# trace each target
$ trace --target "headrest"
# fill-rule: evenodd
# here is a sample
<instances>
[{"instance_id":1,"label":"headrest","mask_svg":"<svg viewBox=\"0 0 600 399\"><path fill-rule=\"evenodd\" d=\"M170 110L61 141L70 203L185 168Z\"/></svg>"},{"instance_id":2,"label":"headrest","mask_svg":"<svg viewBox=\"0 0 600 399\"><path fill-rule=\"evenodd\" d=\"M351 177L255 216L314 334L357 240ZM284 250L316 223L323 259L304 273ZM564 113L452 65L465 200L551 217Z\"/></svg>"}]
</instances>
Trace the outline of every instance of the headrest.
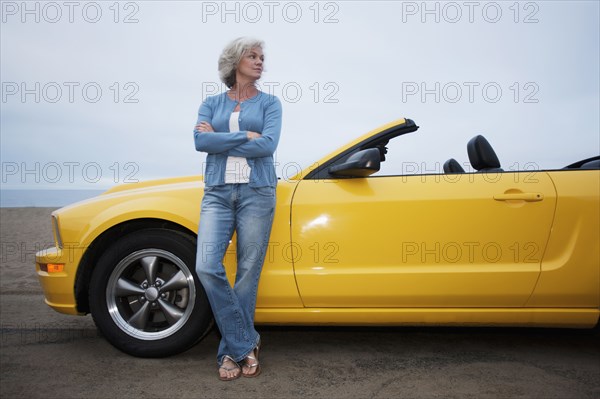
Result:
<instances>
[{"instance_id":1,"label":"headrest","mask_svg":"<svg viewBox=\"0 0 600 399\"><path fill-rule=\"evenodd\" d=\"M465 173L465 171L463 167L453 158L449 158L443 165L443 167L444 173L448 174Z\"/></svg>"},{"instance_id":2,"label":"headrest","mask_svg":"<svg viewBox=\"0 0 600 399\"><path fill-rule=\"evenodd\" d=\"M467 146L468 157L473 168L479 171L490 169L500 169L500 163L495 152L487 140L481 135L473 137L468 143Z\"/></svg>"}]
</instances>

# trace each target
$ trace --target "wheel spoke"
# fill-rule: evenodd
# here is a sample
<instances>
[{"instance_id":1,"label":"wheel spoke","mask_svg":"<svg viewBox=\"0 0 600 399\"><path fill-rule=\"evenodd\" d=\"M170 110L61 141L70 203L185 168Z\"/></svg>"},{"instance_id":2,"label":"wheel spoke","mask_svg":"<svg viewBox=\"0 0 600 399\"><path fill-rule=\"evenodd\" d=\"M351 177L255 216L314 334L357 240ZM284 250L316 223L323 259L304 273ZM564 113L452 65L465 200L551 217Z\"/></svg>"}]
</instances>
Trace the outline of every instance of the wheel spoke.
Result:
<instances>
[{"instance_id":1,"label":"wheel spoke","mask_svg":"<svg viewBox=\"0 0 600 399\"><path fill-rule=\"evenodd\" d=\"M158 303L164 314L169 324L172 325L178 321L182 317L184 312L179 308L169 302L159 298Z\"/></svg>"},{"instance_id":2,"label":"wheel spoke","mask_svg":"<svg viewBox=\"0 0 600 399\"><path fill-rule=\"evenodd\" d=\"M150 313L151 307L150 302L145 302L142 306L128 321L129 324L135 328L143 330L146 326Z\"/></svg>"},{"instance_id":3,"label":"wheel spoke","mask_svg":"<svg viewBox=\"0 0 600 399\"><path fill-rule=\"evenodd\" d=\"M124 278L120 278L117 282L115 293L116 297L122 297L136 295L144 295L145 290L139 286Z\"/></svg>"},{"instance_id":4,"label":"wheel spoke","mask_svg":"<svg viewBox=\"0 0 600 399\"><path fill-rule=\"evenodd\" d=\"M161 286L160 292L164 292L172 290L176 290L188 287L188 281L184 273L180 270Z\"/></svg>"},{"instance_id":5,"label":"wheel spoke","mask_svg":"<svg viewBox=\"0 0 600 399\"><path fill-rule=\"evenodd\" d=\"M141 259L140 261L144 270L147 280L148 284L153 284L156 279L156 275L158 267L158 257L154 256L148 256Z\"/></svg>"}]
</instances>

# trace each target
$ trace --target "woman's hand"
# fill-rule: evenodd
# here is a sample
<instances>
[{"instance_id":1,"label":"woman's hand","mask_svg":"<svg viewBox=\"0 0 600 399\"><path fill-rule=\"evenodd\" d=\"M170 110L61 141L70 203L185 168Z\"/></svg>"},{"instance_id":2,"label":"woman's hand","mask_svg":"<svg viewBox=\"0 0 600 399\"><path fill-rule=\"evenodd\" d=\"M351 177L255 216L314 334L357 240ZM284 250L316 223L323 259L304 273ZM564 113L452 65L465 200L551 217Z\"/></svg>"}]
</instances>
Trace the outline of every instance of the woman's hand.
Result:
<instances>
[{"instance_id":1,"label":"woman's hand","mask_svg":"<svg viewBox=\"0 0 600 399\"><path fill-rule=\"evenodd\" d=\"M261 134L256 132L250 131L249 132L248 130L247 135L248 140L251 140L262 137L261 136Z\"/></svg>"},{"instance_id":2,"label":"woman's hand","mask_svg":"<svg viewBox=\"0 0 600 399\"><path fill-rule=\"evenodd\" d=\"M214 132L214 131L211 125L207 122L203 122L205 121L201 122L195 126L195 129L201 132Z\"/></svg>"}]
</instances>

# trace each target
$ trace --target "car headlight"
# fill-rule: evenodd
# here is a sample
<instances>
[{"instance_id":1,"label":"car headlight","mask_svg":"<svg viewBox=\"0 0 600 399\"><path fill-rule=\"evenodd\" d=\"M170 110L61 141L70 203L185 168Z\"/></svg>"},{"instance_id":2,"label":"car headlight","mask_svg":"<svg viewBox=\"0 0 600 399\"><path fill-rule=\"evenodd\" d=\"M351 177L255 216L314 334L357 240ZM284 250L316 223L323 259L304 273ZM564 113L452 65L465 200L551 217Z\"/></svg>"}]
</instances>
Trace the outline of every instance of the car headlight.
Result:
<instances>
[{"instance_id":1,"label":"car headlight","mask_svg":"<svg viewBox=\"0 0 600 399\"><path fill-rule=\"evenodd\" d=\"M63 248L63 244L62 239L60 233L59 224L57 215L53 214L51 216L52 221L52 225L54 240L56 246L61 249Z\"/></svg>"}]
</instances>

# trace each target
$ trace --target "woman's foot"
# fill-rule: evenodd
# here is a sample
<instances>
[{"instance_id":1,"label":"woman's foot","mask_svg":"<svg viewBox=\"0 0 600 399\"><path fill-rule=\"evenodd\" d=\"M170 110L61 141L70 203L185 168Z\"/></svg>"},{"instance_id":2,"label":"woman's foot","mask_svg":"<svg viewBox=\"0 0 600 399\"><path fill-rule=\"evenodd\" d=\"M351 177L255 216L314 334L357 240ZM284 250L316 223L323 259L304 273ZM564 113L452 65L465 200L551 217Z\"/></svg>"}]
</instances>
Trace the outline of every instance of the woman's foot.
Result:
<instances>
[{"instance_id":1,"label":"woman's foot","mask_svg":"<svg viewBox=\"0 0 600 399\"><path fill-rule=\"evenodd\" d=\"M245 358L243 362L242 369L242 376L244 377L251 378L256 377L260 374L261 370L260 365L258 358L259 347L257 347L252 353Z\"/></svg>"},{"instance_id":2,"label":"woman's foot","mask_svg":"<svg viewBox=\"0 0 600 399\"><path fill-rule=\"evenodd\" d=\"M223 358L222 364L220 365L218 370L219 374L219 379L223 381L229 381L234 380L240 377L242 371L238 363L235 362L231 357L226 355Z\"/></svg>"}]
</instances>

